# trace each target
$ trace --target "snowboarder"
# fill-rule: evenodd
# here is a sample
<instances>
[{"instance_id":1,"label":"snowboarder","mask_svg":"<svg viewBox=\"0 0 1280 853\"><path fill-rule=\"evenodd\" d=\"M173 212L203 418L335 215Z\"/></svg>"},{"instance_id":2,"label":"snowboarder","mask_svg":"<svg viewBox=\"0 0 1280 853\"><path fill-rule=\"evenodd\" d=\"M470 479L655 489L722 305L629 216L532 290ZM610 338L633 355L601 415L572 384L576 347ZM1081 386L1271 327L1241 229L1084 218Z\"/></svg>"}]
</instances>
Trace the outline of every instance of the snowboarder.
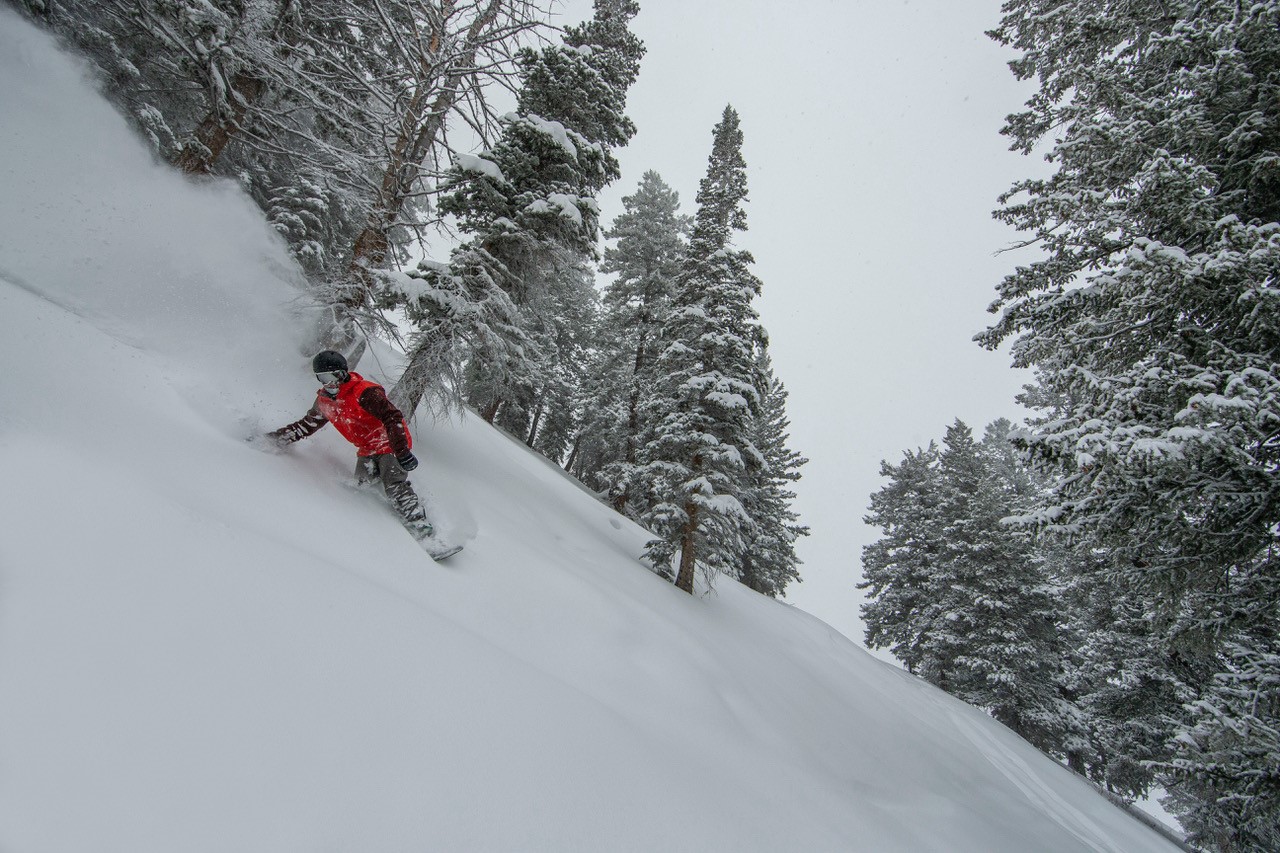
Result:
<instances>
[{"instance_id":1,"label":"snowboarder","mask_svg":"<svg viewBox=\"0 0 1280 853\"><path fill-rule=\"evenodd\" d=\"M282 447L314 434L327 423L333 423L338 432L356 447L357 455L355 474L357 485L365 486L380 480L387 496L415 538L424 539L431 537L434 532L407 474L419 465L412 451L412 438L402 413L389 400L383 387L349 370L345 357L336 351L325 350L316 355L312 362L313 371L321 385L314 404L303 418L267 434L268 439Z\"/></svg>"}]
</instances>

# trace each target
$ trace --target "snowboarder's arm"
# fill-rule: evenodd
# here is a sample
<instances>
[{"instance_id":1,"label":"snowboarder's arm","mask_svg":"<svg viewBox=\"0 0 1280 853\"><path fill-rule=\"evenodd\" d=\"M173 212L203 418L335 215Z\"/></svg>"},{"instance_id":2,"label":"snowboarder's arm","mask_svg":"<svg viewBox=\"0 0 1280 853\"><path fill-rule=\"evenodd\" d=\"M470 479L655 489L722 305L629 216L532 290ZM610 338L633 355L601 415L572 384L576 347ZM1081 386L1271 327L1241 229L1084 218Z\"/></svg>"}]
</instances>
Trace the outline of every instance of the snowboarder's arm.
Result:
<instances>
[{"instance_id":1,"label":"snowboarder's arm","mask_svg":"<svg viewBox=\"0 0 1280 853\"><path fill-rule=\"evenodd\" d=\"M327 418L313 405L303 418L267 434L267 438L281 446L289 444L314 434L328 422Z\"/></svg>"},{"instance_id":2,"label":"snowboarder's arm","mask_svg":"<svg viewBox=\"0 0 1280 853\"><path fill-rule=\"evenodd\" d=\"M374 385L368 388L361 394L358 400L361 407L381 421L386 429L393 455L399 457L408 451L407 434L402 413L391 403L382 387Z\"/></svg>"}]
</instances>

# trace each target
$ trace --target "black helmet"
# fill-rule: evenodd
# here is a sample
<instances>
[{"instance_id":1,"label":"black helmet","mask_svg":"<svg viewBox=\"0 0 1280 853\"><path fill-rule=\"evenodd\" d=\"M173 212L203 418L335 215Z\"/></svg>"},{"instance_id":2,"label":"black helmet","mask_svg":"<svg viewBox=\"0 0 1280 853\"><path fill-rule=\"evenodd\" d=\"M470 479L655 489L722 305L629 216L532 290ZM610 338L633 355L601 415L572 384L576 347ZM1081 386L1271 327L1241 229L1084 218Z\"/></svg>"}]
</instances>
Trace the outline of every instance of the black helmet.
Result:
<instances>
[{"instance_id":1,"label":"black helmet","mask_svg":"<svg viewBox=\"0 0 1280 853\"><path fill-rule=\"evenodd\" d=\"M334 371L349 372L347 360L341 353L330 350L326 350L317 354L312 361L313 372L318 373Z\"/></svg>"}]
</instances>

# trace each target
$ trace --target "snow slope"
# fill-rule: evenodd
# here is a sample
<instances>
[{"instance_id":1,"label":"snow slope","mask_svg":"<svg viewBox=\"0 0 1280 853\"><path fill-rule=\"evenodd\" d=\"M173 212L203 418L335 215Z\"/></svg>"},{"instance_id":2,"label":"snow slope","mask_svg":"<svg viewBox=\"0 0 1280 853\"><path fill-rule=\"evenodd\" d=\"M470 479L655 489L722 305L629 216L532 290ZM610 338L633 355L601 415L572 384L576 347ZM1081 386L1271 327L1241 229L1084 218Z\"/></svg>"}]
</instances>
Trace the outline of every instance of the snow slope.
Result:
<instances>
[{"instance_id":1,"label":"snow slope","mask_svg":"<svg viewBox=\"0 0 1280 853\"><path fill-rule=\"evenodd\" d=\"M638 565L645 534L584 493L553 467L474 418L437 422L419 415L417 482L449 535L467 540L467 550L444 565L430 563L377 499L348 489L352 453L330 429L278 456L254 450L243 437L302 415L315 389L307 370L307 320L286 254L250 205L226 184L194 185L153 164L141 145L43 35L0 9L0 335L6 360L0 390L0 851L148 851L1160 851L1173 847L982 714L872 658L816 619L724 581L711 596L689 598ZM384 379L395 365L378 353L365 372Z\"/></svg>"}]
</instances>

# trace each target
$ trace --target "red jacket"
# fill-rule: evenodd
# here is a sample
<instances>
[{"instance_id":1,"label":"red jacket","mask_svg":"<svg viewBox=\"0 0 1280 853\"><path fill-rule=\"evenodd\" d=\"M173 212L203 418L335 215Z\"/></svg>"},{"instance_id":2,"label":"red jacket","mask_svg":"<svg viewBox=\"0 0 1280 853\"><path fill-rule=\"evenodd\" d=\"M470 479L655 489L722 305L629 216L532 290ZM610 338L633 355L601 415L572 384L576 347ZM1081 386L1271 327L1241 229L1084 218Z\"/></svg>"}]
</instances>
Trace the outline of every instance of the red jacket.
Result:
<instances>
[{"instance_id":1,"label":"red jacket","mask_svg":"<svg viewBox=\"0 0 1280 853\"><path fill-rule=\"evenodd\" d=\"M336 397L331 397L322 389L318 391L315 404L303 419L269 434L281 443L289 443L313 434L327 422L332 422L337 430L356 447L357 454L362 457L384 454L400 455L412 448L412 438L402 414L389 400L382 386L365 379L357 373L351 373L348 381L340 385Z\"/></svg>"}]
</instances>

